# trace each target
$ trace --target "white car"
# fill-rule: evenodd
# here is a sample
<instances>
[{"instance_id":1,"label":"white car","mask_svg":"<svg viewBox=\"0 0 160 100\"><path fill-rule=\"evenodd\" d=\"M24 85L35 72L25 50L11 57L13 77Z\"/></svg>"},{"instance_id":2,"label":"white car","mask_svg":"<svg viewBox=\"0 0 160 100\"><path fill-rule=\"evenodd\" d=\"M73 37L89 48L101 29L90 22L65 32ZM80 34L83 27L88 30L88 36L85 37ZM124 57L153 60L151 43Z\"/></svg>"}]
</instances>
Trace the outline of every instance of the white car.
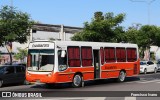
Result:
<instances>
[{"instance_id":1,"label":"white car","mask_svg":"<svg viewBox=\"0 0 160 100\"><path fill-rule=\"evenodd\" d=\"M157 71L157 64L155 64L151 61L140 61L140 73L148 74L146 73L151 72L152 72L156 73Z\"/></svg>"}]
</instances>

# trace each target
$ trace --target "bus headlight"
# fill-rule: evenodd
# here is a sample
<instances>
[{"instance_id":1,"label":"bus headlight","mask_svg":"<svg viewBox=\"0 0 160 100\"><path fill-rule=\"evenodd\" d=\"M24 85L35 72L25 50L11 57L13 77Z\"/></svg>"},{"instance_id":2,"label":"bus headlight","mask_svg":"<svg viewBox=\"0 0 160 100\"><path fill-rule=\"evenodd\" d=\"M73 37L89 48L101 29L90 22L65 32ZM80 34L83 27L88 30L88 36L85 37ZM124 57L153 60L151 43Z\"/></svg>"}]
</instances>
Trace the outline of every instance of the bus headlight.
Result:
<instances>
[{"instance_id":1,"label":"bus headlight","mask_svg":"<svg viewBox=\"0 0 160 100\"><path fill-rule=\"evenodd\" d=\"M67 69L67 66L65 65L59 65L59 71L63 71Z\"/></svg>"}]
</instances>

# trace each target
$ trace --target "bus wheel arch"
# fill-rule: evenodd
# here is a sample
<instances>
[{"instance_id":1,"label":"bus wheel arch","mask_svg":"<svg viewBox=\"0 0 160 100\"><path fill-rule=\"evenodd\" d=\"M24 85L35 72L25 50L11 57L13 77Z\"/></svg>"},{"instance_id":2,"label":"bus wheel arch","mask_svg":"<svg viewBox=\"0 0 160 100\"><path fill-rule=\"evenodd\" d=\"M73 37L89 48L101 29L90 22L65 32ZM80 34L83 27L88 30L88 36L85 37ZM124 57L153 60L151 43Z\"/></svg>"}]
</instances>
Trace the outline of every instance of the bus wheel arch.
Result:
<instances>
[{"instance_id":1,"label":"bus wheel arch","mask_svg":"<svg viewBox=\"0 0 160 100\"><path fill-rule=\"evenodd\" d=\"M83 74L80 72L76 72L78 73L75 73L72 79L72 87L77 88L78 87L82 87L83 78Z\"/></svg>"}]
</instances>

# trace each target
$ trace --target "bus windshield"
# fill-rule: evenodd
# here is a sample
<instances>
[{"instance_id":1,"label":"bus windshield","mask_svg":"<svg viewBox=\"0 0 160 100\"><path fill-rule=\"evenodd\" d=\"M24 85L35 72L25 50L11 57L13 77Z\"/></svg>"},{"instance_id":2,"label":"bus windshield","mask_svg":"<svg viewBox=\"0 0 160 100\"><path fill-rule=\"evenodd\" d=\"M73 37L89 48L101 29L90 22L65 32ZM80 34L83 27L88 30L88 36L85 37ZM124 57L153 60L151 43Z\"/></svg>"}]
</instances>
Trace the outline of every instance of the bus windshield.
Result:
<instances>
[{"instance_id":1,"label":"bus windshield","mask_svg":"<svg viewBox=\"0 0 160 100\"><path fill-rule=\"evenodd\" d=\"M30 49L28 52L28 57L27 62L28 70L33 71L52 71L54 68L54 49L47 50L45 49L41 50L43 49Z\"/></svg>"}]
</instances>

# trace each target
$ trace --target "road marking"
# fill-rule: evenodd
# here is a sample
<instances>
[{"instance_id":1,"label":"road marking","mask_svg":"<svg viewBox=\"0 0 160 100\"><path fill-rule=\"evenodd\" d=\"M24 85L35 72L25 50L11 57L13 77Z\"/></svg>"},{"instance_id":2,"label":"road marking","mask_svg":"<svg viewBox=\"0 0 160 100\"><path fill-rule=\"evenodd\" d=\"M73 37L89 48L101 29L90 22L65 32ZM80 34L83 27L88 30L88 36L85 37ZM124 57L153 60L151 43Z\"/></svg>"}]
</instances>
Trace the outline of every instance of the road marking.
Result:
<instances>
[{"instance_id":1,"label":"road marking","mask_svg":"<svg viewBox=\"0 0 160 100\"><path fill-rule=\"evenodd\" d=\"M90 97L86 99L84 100L105 100L107 98L105 97Z\"/></svg>"},{"instance_id":2,"label":"road marking","mask_svg":"<svg viewBox=\"0 0 160 100\"><path fill-rule=\"evenodd\" d=\"M83 98L78 97L64 98L60 98L62 97L58 98L54 98L51 100L105 100L107 98L105 97L81 97Z\"/></svg>"},{"instance_id":3,"label":"road marking","mask_svg":"<svg viewBox=\"0 0 160 100\"><path fill-rule=\"evenodd\" d=\"M160 82L160 80L153 80L149 81L141 81L137 83L149 83L156 82Z\"/></svg>"},{"instance_id":4,"label":"road marking","mask_svg":"<svg viewBox=\"0 0 160 100\"><path fill-rule=\"evenodd\" d=\"M160 83L160 80L156 80L158 79L154 80L149 80L151 81L143 80L136 81L128 82L124 82L127 83L150 83L155 82L156 83Z\"/></svg>"},{"instance_id":5,"label":"road marking","mask_svg":"<svg viewBox=\"0 0 160 100\"><path fill-rule=\"evenodd\" d=\"M127 83L135 83L140 81L132 81L130 82L124 82Z\"/></svg>"},{"instance_id":6,"label":"road marking","mask_svg":"<svg viewBox=\"0 0 160 100\"><path fill-rule=\"evenodd\" d=\"M160 73L152 74L154 73L149 73L147 74L140 74L137 76L148 76L153 75L160 74Z\"/></svg>"},{"instance_id":7,"label":"road marking","mask_svg":"<svg viewBox=\"0 0 160 100\"><path fill-rule=\"evenodd\" d=\"M160 82L156 82L156 83L160 83Z\"/></svg>"},{"instance_id":8,"label":"road marking","mask_svg":"<svg viewBox=\"0 0 160 100\"><path fill-rule=\"evenodd\" d=\"M136 100L136 97L125 97L125 99L123 100Z\"/></svg>"}]
</instances>

